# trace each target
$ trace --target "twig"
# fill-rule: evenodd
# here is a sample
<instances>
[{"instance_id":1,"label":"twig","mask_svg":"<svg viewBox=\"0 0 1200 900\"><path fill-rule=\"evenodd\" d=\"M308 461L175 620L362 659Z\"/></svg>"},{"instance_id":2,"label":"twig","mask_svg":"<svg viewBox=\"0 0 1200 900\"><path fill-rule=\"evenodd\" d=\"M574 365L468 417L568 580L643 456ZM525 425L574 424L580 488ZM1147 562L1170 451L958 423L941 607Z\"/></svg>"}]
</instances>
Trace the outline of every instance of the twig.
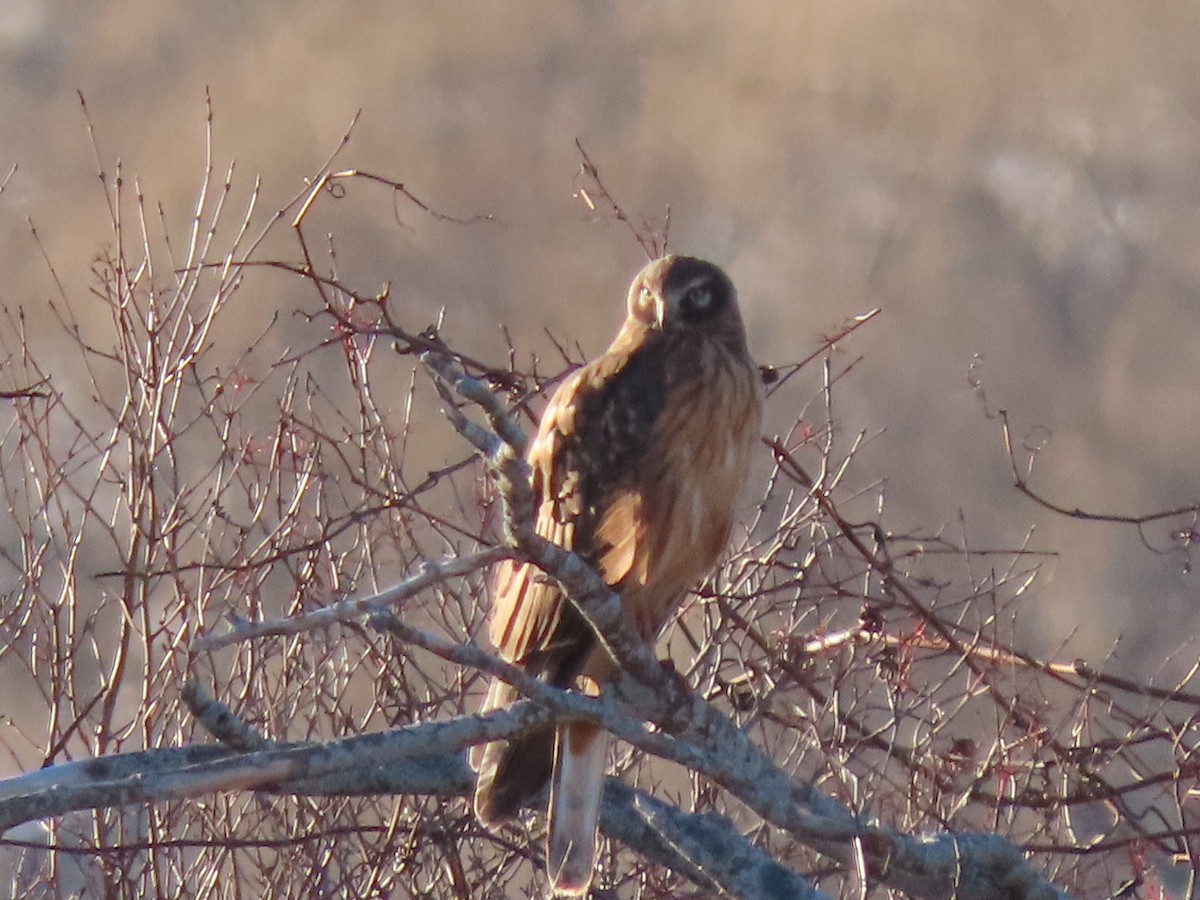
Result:
<instances>
[{"instance_id":1,"label":"twig","mask_svg":"<svg viewBox=\"0 0 1200 900\"><path fill-rule=\"evenodd\" d=\"M661 230L656 231L647 221L640 227L636 226L608 190L600 176L599 169L587 153L578 137L574 143L582 159L580 170L576 178L585 178L591 185L578 188L576 196L583 202L590 212L598 212L597 200L607 208L610 215L627 227L648 260L653 260L665 254L669 245L670 207L666 208L664 224Z\"/></svg>"},{"instance_id":2,"label":"twig","mask_svg":"<svg viewBox=\"0 0 1200 900\"><path fill-rule=\"evenodd\" d=\"M350 598L338 601L324 608L296 616L252 622L239 618L231 618L231 630L222 634L201 635L193 642L193 652L213 651L234 643L271 636L293 635L335 624L355 621L399 603L440 582L477 571L512 555L512 551L501 546L465 556L423 564L420 573L376 594L362 598Z\"/></svg>"}]
</instances>

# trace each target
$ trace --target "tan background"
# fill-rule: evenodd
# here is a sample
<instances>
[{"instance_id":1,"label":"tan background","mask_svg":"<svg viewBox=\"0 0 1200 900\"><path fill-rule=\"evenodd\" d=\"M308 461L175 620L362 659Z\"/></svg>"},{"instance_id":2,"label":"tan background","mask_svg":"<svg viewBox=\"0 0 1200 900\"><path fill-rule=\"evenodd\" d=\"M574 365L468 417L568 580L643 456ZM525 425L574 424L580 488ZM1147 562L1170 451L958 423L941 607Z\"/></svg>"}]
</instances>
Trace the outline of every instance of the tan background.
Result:
<instances>
[{"instance_id":1,"label":"tan background","mask_svg":"<svg viewBox=\"0 0 1200 900\"><path fill-rule=\"evenodd\" d=\"M449 338L500 363L496 324L505 321L524 352L549 350L543 327L598 352L617 325L625 285L642 258L622 227L590 218L573 195L579 137L627 207L653 216L672 205L672 247L726 264L740 288L756 355L779 364L806 356L844 317L880 305L884 312L846 351L865 359L839 387L837 412L846 442L860 429L886 429L859 457L852 484L885 483L887 526L906 533L963 532L975 546L1013 546L1036 524L1031 546L1060 551L1022 619L1025 646L1047 653L1074 634L1066 653L1100 660L1119 635L1121 665L1150 673L1194 631L1196 586L1181 557L1152 555L1131 531L1045 516L1012 490L996 424L985 419L967 381L972 355L981 353L990 404L1009 408L1020 432L1053 435L1037 466L1037 485L1065 504L1131 514L1198 500L1197 360L1200 356L1200 8L1188 2L1086 4L1034 2L526 3L50 2L0 0L0 168L20 167L0 199L0 303L43 314L51 286L24 220L34 219L72 296L88 316L89 261L106 239L106 217L76 90L84 91L108 162L118 156L176 228L185 228L204 165L204 85L215 100L218 167L237 159L236 196L244 202L254 173L264 176L264 214L288 200L331 151L357 108L365 112L342 162L398 178L430 204L453 215L495 214L499 225L451 226L401 208L403 223L348 214L339 224L342 275L367 291L390 279L410 325L420 328L445 304ZM238 295L248 324L312 300L283 278L269 291ZM1156 547L1168 545L1166 525L1146 532ZM782 428L795 410L772 409L772 425Z\"/></svg>"}]
</instances>

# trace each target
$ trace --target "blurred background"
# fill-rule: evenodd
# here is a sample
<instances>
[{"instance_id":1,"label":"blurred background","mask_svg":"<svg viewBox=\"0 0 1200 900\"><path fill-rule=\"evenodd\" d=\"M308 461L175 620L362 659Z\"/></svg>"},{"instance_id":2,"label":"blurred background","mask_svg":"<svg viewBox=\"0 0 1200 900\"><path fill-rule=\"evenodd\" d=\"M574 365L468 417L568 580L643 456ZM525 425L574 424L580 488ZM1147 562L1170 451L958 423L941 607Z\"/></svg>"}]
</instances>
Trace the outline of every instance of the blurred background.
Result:
<instances>
[{"instance_id":1,"label":"blurred background","mask_svg":"<svg viewBox=\"0 0 1200 900\"><path fill-rule=\"evenodd\" d=\"M1000 432L969 383L974 363L991 410L1008 409L1018 438L1040 446L1032 484L1066 507L1133 515L1200 501L1195 373L1200 348L1200 7L1187 2L1086 4L1017 0L999 4L861 2L456 4L233 2L184 3L0 1L0 175L18 166L0 197L0 305L26 309L32 339L52 340L52 280L29 229L31 219L80 317L108 315L98 301L90 311L91 260L112 239L78 91L85 95L106 168L118 159L182 241L205 169L205 86L212 92L217 169L237 161L231 201L243 206L261 175L260 225L300 191L336 147L357 109L363 112L338 163L394 178L440 213L496 220L456 226L356 184L337 229L340 276L369 294L391 281L394 309L415 331L446 308L445 335L457 346L498 365L506 359L501 322L522 354L554 352L545 330L593 355L604 348L622 317L625 286L645 259L627 229L580 202L578 138L625 209L658 221L669 204L671 249L706 256L727 267L739 287L754 352L764 364L803 359L848 317L880 306L883 312L848 343L841 362L863 359L836 388L838 440L879 432L859 455L851 483L885 491L884 526L911 535L943 533L978 548L1019 546L1054 552L1019 625L1019 643L1034 652L1103 661L1118 640L1113 667L1149 676L1195 631L1197 589L1184 552L1154 554L1132 529L1053 517L1014 491ZM239 295L247 328L312 302L297 283L280 276ZM1150 547L1168 549L1185 519L1146 527ZM797 411L773 408L767 429L786 427ZM802 375L820 386L817 366Z\"/></svg>"}]
</instances>

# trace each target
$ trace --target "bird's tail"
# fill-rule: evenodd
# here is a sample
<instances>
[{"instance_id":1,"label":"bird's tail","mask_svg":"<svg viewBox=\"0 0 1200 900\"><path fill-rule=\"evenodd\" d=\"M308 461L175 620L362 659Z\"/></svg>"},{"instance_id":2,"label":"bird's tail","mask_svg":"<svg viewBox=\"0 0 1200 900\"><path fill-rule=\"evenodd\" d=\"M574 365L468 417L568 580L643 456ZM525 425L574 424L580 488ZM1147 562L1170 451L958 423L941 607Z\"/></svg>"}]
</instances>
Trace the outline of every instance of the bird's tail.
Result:
<instances>
[{"instance_id":1,"label":"bird's tail","mask_svg":"<svg viewBox=\"0 0 1200 900\"><path fill-rule=\"evenodd\" d=\"M472 748L469 761L478 774L473 804L476 817L486 827L493 827L516 813L526 802L540 793L549 779L552 769L554 736L552 726L532 730L510 741L497 741ZM510 705L519 696L515 689L496 679L491 685L479 712L484 713Z\"/></svg>"},{"instance_id":2,"label":"bird's tail","mask_svg":"<svg viewBox=\"0 0 1200 900\"><path fill-rule=\"evenodd\" d=\"M547 868L552 885L557 895L578 896L588 893L593 878L597 848L597 829L608 742L606 733L593 724L580 722L558 726L556 737L548 819Z\"/></svg>"}]
</instances>

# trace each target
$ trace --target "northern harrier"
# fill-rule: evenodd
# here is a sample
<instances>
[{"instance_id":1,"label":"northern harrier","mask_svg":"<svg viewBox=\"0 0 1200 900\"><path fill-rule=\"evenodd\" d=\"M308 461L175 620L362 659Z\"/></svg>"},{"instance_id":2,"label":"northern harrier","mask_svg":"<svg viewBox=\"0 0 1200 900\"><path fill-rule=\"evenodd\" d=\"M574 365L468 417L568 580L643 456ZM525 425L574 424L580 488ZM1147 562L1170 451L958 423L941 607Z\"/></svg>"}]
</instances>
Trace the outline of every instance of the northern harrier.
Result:
<instances>
[{"instance_id":1,"label":"northern harrier","mask_svg":"<svg viewBox=\"0 0 1200 900\"><path fill-rule=\"evenodd\" d=\"M719 267L697 258L668 256L648 264L631 283L626 321L607 352L569 377L554 394L527 455L532 471L538 534L582 556L621 597L623 610L647 642L652 642L689 589L714 565L730 535L736 499L745 479L751 450L761 434L762 382L749 354L733 283ZM584 894L591 884L596 851L596 832L608 740L594 724L577 722L552 726L477 749L473 760L479 772L474 802L477 817L488 826L512 815L551 779L546 868L557 893ZM501 657L550 684L594 694L616 674L616 663L597 641L592 628L554 582L528 563L506 562L495 573L489 634ZM493 681L482 711L509 705L518 695L508 684Z\"/></svg>"}]
</instances>

